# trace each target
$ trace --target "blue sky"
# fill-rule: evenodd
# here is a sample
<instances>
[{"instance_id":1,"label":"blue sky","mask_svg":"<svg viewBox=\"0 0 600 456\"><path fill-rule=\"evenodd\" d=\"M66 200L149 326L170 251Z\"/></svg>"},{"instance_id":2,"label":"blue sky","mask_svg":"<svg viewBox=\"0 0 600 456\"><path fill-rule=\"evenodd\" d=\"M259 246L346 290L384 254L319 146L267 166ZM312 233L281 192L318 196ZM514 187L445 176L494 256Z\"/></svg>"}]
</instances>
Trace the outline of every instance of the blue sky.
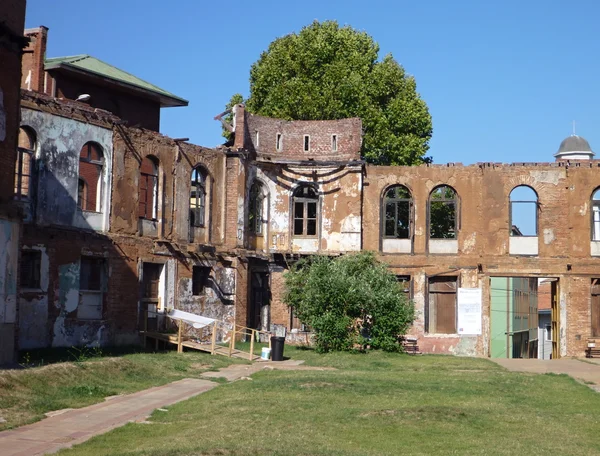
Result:
<instances>
[{"instance_id":1,"label":"blue sky","mask_svg":"<svg viewBox=\"0 0 600 456\"><path fill-rule=\"evenodd\" d=\"M162 1L122 0L87 1L77 0L27 0L26 27L44 25L50 28L47 57L89 54L145 79L190 101L190 107L162 109L161 132L174 137L190 137L192 142L211 147L222 142L219 123L213 120L235 91L248 96L250 67L274 38L296 31L315 20L332 20L368 32L380 45L382 56L390 52L417 81L418 90L430 108L434 129L429 152L435 163L460 162L467 164L479 162L551 161L562 139L572 133L572 121L576 120L576 132L587 139L600 153L600 76L600 42L597 27L600 16L600 2L593 0L564 1L560 0L495 0L363 1L349 0L286 2L266 0L214 2L191 0Z\"/></svg>"}]
</instances>

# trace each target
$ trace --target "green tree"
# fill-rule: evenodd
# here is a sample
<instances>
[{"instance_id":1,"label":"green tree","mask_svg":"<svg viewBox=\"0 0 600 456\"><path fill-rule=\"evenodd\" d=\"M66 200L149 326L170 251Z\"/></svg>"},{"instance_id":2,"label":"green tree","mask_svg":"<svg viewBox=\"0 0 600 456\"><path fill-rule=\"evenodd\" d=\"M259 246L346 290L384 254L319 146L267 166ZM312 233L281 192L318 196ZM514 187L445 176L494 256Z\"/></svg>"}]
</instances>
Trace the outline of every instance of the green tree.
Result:
<instances>
[{"instance_id":1,"label":"green tree","mask_svg":"<svg viewBox=\"0 0 600 456\"><path fill-rule=\"evenodd\" d=\"M284 300L293 310L300 320L311 327L315 334L315 345L318 352L351 350L358 345L389 351L400 351L402 346L398 343L398 336L405 334L414 319L414 307L411 301L407 300L401 286L385 264L378 261L372 252L363 252L334 258L315 256L298 261L285 276L286 290Z\"/></svg>"},{"instance_id":2,"label":"green tree","mask_svg":"<svg viewBox=\"0 0 600 456\"><path fill-rule=\"evenodd\" d=\"M249 112L261 115L291 120L329 120L360 116L363 122L364 134L362 156L371 163L389 165L415 165L432 160L425 156L432 133L432 122L427 106L417 93L415 78L406 74L402 66L390 54L378 60L379 46L367 33L358 31L348 26L340 27L336 21L315 22L300 31L274 40L269 47L251 67L250 76L250 95L246 103Z\"/></svg>"}]
</instances>

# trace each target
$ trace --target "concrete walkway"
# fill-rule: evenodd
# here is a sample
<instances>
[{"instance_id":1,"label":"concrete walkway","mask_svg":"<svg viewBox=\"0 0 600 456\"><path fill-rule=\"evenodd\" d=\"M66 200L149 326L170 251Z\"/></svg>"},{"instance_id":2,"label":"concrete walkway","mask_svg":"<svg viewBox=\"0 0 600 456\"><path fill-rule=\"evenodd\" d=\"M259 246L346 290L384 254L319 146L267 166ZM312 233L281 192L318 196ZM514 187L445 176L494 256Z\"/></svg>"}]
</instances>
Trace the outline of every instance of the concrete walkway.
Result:
<instances>
[{"instance_id":1,"label":"concrete walkway","mask_svg":"<svg viewBox=\"0 0 600 456\"><path fill-rule=\"evenodd\" d=\"M169 384L141 391L131 394L110 397L104 402L78 409L71 409L50 413L49 417L39 422L12 430L0 432L0 456L27 456L54 453L61 449L81 443L92 437L128 423L144 421L155 409L165 407L190 398L218 386L216 382L200 379L183 379ZM326 368L313 368L299 365L304 361L287 360L282 362L258 362L250 365L233 364L216 372L208 372L201 375L206 378L223 378L232 381L247 377L263 369L304 370L322 370Z\"/></svg>"},{"instance_id":2,"label":"concrete walkway","mask_svg":"<svg viewBox=\"0 0 600 456\"><path fill-rule=\"evenodd\" d=\"M585 384L600 393L600 359L586 359L584 360L574 359L542 360L534 359L491 359L498 364L512 371L523 372L537 373L541 374L545 373L566 374Z\"/></svg>"}]
</instances>

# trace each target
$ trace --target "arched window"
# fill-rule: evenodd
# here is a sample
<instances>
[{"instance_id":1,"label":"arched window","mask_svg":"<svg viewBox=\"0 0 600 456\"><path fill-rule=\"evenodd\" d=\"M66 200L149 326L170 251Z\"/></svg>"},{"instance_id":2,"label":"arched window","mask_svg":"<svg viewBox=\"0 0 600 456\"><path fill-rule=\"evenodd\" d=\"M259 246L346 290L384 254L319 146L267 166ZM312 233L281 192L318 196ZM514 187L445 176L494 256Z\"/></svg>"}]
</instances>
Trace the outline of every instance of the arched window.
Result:
<instances>
[{"instance_id":1,"label":"arched window","mask_svg":"<svg viewBox=\"0 0 600 456\"><path fill-rule=\"evenodd\" d=\"M159 162L155 157L147 156L142 161L140 170L139 193L139 217L142 218L155 220L157 218L158 210L158 178Z\"/></svg>"},{"instance_id":2,"label":"arched window","mask_svg":"<svg viewBox=\"0 0 600 456\"><path fill-rule=\"evenodd\" d=\"M293 213L294 225L293 230L295 236L302 236L313 237L317 235L317 216L318 212L317 207L318 199L318 195L316 191L312 186L306 185L301 185L293 192Z\"/></svg>"},{"instance_id":3,"label":"arched window","mask_svg":"<svg viewBox=\"0 0 600 456\"><path fill-rule=\"evenodd\" d=\"M255 181L250 188L249 199L249 213L248 220L249 224L248 226L250 234L262 235L263 229L263 201L264 199L262 189L262 185L258 182Z\"/></svg>"},{"instance_id":4,"label":"arched window","mask_svg":"<svg viewBox=\"0 0 600 456\"><path fill-rule=\"evenodd\" d=\"M102 174L104 159L102 151L99 145L92 142L87 142L80 151L79 170L78 199L77 204L80 209L84 211L101 212L101 192ZM81 192L82 181L86 191Z\"/></svg>"},{"instance_id":5,"label":"arched window","mask_svg":"<svg viewBox=\"0 0 600 456\"><path fill-rule=\"evenodd\" d=\"M442 185L433 189L430 195L429 202L429 231L430 239L456 239L458 227L457 222L457 213L458 199L455 190L449 186Z\"/></svg>"},{"instance_id":6,"label":"arched window","mask_svg":"<svg viewBox=\"0 0 600 456\"><path fill-rule=\"evenodd\" d=\"M15 166L15 184L14 191L16 199L29 199L31 190L31 182L35 144L35 133L30 129L26 127L19 128L17 160Z\"/></svg>"},{"instance_id":7,"label":"arched window","mask_svg":"<svg viewBox=\"0 0 600 456\"><path fill-rule=\"evenodd\" d=\"M592 241L600 241L600 187L594 191L592 198L592 205L591 203L592 211Z\"/></svg>"},{"instance_id":8,"label":"arched window","mask_svg":"<svg viewBox=\"0 0 600 456\"><path fill-rule=\"evenodd\" d=\"M409 239L411 235L411 209L412 201L410 191L402 185L398 185L390 188L385 192L384 201L385 218L384 219L384 237L388 238Z\"/></svg>"},{"instance_id":9,"label":"arched window","mask_svg":"<svg viewBox=\"0 0 600 456\"><path fill-rule=\"evenodd\" d=\"M514 188L510 194L510 235L518 237L533 236L537 236L538 230L538 198L536 192L530 187L523 185Z\"/></svg>"},{"instance_id":10,"label":"arched window","mask_svg":"<svg viewBox=\"0 0 600 456\"><path fill-rule=\"evenodd\" d=\"M190 225L194 227L201 227L205 226L206 200L207 191L206 184L207 173L202 167L198 166L192 170L191 179L190 204Z\"/></svg>"}]
</instances>

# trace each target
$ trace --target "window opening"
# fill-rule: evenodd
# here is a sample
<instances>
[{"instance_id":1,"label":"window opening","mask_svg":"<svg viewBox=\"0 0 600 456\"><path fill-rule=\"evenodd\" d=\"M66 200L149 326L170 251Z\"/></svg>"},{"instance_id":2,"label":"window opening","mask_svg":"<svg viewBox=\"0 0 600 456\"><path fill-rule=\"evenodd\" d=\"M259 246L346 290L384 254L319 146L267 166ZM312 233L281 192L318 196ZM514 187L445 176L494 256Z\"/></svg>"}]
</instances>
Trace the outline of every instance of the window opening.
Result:
<instances>
[{"instance_id":1,"label":"window opening","mask_svg":"<svg viewBox=\"0 0 600 456\"><path fill-rule=\"evenodd\" d=\"M102 319L102 294L105 262L104 258L82 257L80 263L80 300L77 312L77 317L81 319Z\"/></svg>"},{"instance_id":2,"label":"window opening","mask_svg":"<svg viewBox=\"0 0 600 456\"><path fill-rule=\"evenodd\" d=\"M600 337L600 279L596 278L592 279L591 296L591 337Z\"/></svg>"},{"instance_id":3,"label":"window opening","mask_svg":"<svg viewBox=\"0 0 600 456\"><path fill-rule=\"evenodd\" d=\"M192 275L192 293L195 297L204 294L205 288L209 285L209 281L211 269L210 267L202 266L193 266Z\"/></svg>"},{"instance_id":4,"label":"window opening","mask_svg":"<svg viewBox=\"0 0 600 456\"><path fill-rule=\"evenodd\" d=\"M249 233L257 235L262 235L263 229L263 205L262 186L259 182L254 182L251 187L250 191L249 206Z\"/></svg>"},{"instance_id":5,"label":"window opening","mask_svg":"<svg viewBox=\"0 0 600 456\"><path fill-rule=\"evenodd\" d=\"M201 167L197 167L192 170L191 181L190 206L190 225L196 227L201 227L205 226L206 193L207 195L206 186L206 182L207 174Z\"/></svg>"},{"instance_id":6,"label":"window opening","mask_svg":"<svg viewBox=\"0 0 600 456\"><path fill-rule=\"evenodd\" d=\"M282 135L279 133L277 133L276 138L276 149L277 151L281 151L282 149Z\"/></svg>"},{"instance_id":7,"label":"window opening","mask_svg":"<svg viewBox=\"0 0 600 456\"><path fill-rule=\"evenodd\" d=\"M23 250L21 253L20 276L20 284L21 288L38 289L41 287L40 283L41 267L41 252L38 250Z\"/></svg>"},{"instance_id":8,"label":"window opening","mask_svg":"<svg viewBox=\"0 0 600 456\"><path fill-rule=\"evenodd\" d=\"M600 241L600 189L598 189L593 193L592 200L592 241Z\"/></svg>"},{"instance_id":9,"label":"window opening","mask_svg":"<svg viewBox=\"0 0 600 456\"><path fill-rule=\"evenodd\" d=\"M139 195L139 217L147 219L156 219L158 210L158 162L155 158L147 156L143 159L140 170Z\"/></svg>"},{"instance_id":10,"label":"window opening","mask_svg":"<svg viewBox=\"0 0 600 456\"><path fill-rule=\"evenodd\" d=\"M317 193L313 187L305 185L299 187L294 191L293 200L294 236L308 236L312 237L317 235L317 209L318 197Z\"/></svg>"},{"instance_id":11,"label":"window opening","mask_svg":"<svg viewBox=\"0 0 600 456\"><path fill-rule=\"evenodd\" d=\"M332 151L337 151L337 135L333 134L335 135L332 135Z\"/></svg>"},{"instance_id":12,"label":"window opening","mask_svg":"<svg viewBox=\"0 0 600 456\"><path fill-rule=\"evenodd\" d=\"M80 209L86 211L100 212L100 198L97 197L101 194L101 181L104 159L100 146L92 142L87 142L80 151L79 170L78 199L77 204ZM84 187L82 192L82 186Z\"/></svg>"},{"instance_id":13,"label":"window opening","mask_svg":"<svg viewBox=\"0 0 600 456\"><path fill-rule=\"evenodd\" d=\"M411 217L410 217L412 201L409 190L403 186L395 186L386 191L384 199L385 216L384 219L384 237L391 238L408 239L411 235Z\"/></svg>"},{"instance_id":14,"label":"window opening","mask_svg":"<svg viewBox=\"0 0 600 456\"><path fill-rule=\"evenodd\" d=\"M514 188L510 194L510 236L537 236L538 228L538 200L537 195L531 187L522 185Z\"/></svg>"},{"instance_id":15,"label":"window opening","mask_svg":"<svg viewBox=\"0 0 600 456\"><path fill-rule=\"evenodd\" d=\"M441 186L436 188L431 192L429 202L430 239L456 239L457 235L457 196L455 190L448 186Z\"/></svg>"},{"instance_id":16,"label":"window opening","mask_svg":"<svg viewBox=\"0 0 600 456\"><path fill-rule=\"evenodd\" d=\"M16 198L25 200L30 198L32 170L35 144L35 134L30 129L21 127L19 130L18 142L17 159L15 166L15 182L14 193Z\"/></svg>"},{"instance_id":17,"label":"window opening","mask_svg":"<svg viewBox=\"0 0 600 456\"><path fill-rule=\"evenodd\" d=\"M305 152L310 151L310 136L308 135L304 135L304 150Z\"/></svg>"}]
</instances>

